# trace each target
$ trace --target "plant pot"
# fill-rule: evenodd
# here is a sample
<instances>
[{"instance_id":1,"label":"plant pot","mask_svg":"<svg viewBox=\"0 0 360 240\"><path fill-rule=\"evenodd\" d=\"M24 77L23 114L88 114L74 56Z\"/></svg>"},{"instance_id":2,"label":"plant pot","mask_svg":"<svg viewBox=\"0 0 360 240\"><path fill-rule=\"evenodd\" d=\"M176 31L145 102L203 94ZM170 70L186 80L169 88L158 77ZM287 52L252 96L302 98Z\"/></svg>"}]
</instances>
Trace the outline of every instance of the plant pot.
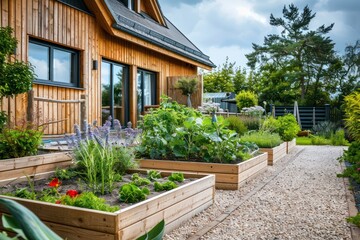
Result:
<instances>
[{"instance_id":1,"label":"plant pot","mask_svg":"<svg viewBox=\"0 0 360 240\"><path fill-rule=\"evenodd\" d=\"M254 177L266 169L267 165L267 152L257 156L243 162L236 164L207 163L199 162L180 161L168 160L162 160L140 159L139 162L139 167L145 169L154 169L170 171L187 172L206 174L214 174L216 178L215 186L217 189L234 190L238 189L250 179Z\"/></svg>"},{"instance_id":2,"label":"plant pot","mask_svg":"<svg viewBox=\"0 0 360 240\"><path fill-rule=\"evenodd\" d=\"M56 204L4 196L0 196L2 198L7 198L15 200L31 210L47 225L60 236L69 240L78 239L95 239L100 240L131 239L135 239L148 231L163 219L165 220L165 233L179 226L184 222L213 204L214 200L214 191L215 177L211 175L184 174L186 178L196 179L170 191L166 192L113 213ZM0 213L7 212L1 205L0 207ZM167 176L171 173L162 172L162 176Z\"/></svg>"},{"instance_id":3,"label":"plant pot","mask_svg":"<svg viewBox=\"0 0 360 240\"><path fill-rule=\"evenodd\" d=\"M69 166L72 164L72 160L70 152L59 152L55 153L51 153L38 155L19 158L6 159L0 160L0 187L10 182L27 181L26 176L33 177L33 175L35 179L40 179L48 177L54 171L58 168L64 168Z\"/></svg>"},{"instance_id":4,"label":"plant pot","mask_svg":"<svg viewBox=\"0 0 360 240\"><path fill-rule=\"evenodd\" d=\"M267 152L268 154L268 165L272 165L285 156L286 156L287 152L287 146L286 141L278 146L273 148L260 148L260 151L263 152Z\"/></svg>"},{"instance_id":5,"label":"plant pot","mask_svg":"<svg viewBox=\"0 0 360 240\"><path fill-rule=\"evenodd\" d=\"M286 142L287 146L287 154L289 154L296 146L296 138L292 139L294 140L288 141Z\"/></svg>"}]
</instances>

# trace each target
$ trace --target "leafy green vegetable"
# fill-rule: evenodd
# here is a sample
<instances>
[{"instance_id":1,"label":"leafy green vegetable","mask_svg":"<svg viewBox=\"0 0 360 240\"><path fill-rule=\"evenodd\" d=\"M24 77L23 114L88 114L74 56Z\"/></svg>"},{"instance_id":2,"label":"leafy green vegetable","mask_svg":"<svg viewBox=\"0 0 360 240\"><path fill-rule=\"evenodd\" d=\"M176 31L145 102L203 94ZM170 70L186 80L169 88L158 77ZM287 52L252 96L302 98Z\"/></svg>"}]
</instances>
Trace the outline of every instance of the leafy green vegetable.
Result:
<instances>
[{"instance_id":1,"label":"leafy green vegetable","mask_svg":"<svg viewBox=\"0 0 360 240\"><path fill-rule=\"evenodd\" d=\"M132 183L137 186L141 186L148 185L151 183L149 179L140 177L138 173L134 173L131 178L132 179Z\"/></svg>"},{"instance_id":2,"label":"leafy green vegetable","mask_svg":"<svg viewBox=\"0 0 360 240\"><path fill-rule=\"evenodd\" d=\"M120 195L119 200L128 203L134 203L139 202L146 199L147 195L151 194L150 193L149 189L145 187L141 189L137 186L131 183L127 184L126 184L121 187L119 193Z\"/></svg>"},{"instance_id":3,"label":"leafy green vegetable","mask_svg":"<svg viewBox=\"0 0 360 240\"><path fill-rule=\"evenodd\" d=\"M180 183L184 181L184 174L182 173L172 173L168 178L169 180L174 182L178 182Z\"/></svg>"},{"instance_id":4,"label":"leafy green vegetable","mask_svg":"<svg viewBox=\"0 0 360 240\"><path fill-rule=\"evenodd\" d=\"M162 177L159 171L154 170L151 170L147 171L147 178L152 181L155 181L157 179L162 178Z\"/></svg>"},{"instance_id":5,"label":"leafy green vegetable","mask_svg":"<svg viewBox=\"0 0 360 240\"><path fill-rule=\"evenodd\" d=\"M163 191L168 191L178 187L178 185L172 181L168 181L164 183L155 182L154 185L154 190L158 192Z\"/></svg>"}]
</instances>

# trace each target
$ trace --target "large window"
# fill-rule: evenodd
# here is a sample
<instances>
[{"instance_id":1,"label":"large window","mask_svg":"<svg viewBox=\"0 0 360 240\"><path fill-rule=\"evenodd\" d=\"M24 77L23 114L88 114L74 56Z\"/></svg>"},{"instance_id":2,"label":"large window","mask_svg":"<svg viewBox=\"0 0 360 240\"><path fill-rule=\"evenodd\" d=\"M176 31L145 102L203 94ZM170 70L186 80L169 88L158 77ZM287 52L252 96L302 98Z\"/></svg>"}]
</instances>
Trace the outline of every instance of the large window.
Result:
<instances>
[{"instance_id":1,"label":"large window","mask_svg":"<svg viewBox=\"0 0 360 240\"><path fill-rule=\"evenodd\" d=\"M120 121L123 126L129 121L128 114L129 105L128 98L128 67L114 62L103 60L101 66L101 81L102 103L102 123L105 123L109 116Z\"/></svg>"},{"instance_id":2,"label":"large window","mask_svg":"<svg viewBox=\"0 0 360 240\"><path fill-rule=\"evenodd\" d=\"M79 87L79 52L69 49L61 47L43 42L32 40L30 40L29 45L29 56L28 61L33 65L35 73L37 77L35 82L46 84Z\"/></svg>"},{"instance_id":3,"label":"large window","mask_svg":"<svg viewBox=\"0 0 360 240\"><path fill-rule=\"evenodd\" d=\"M155 73L143 70L138 70L137 77L137 91L138 99L137 97L138 103L138 116L142 114L144 111L144 106L149 105L155 105L156 103L156 77Z\"/></svg>"}]
</instances>

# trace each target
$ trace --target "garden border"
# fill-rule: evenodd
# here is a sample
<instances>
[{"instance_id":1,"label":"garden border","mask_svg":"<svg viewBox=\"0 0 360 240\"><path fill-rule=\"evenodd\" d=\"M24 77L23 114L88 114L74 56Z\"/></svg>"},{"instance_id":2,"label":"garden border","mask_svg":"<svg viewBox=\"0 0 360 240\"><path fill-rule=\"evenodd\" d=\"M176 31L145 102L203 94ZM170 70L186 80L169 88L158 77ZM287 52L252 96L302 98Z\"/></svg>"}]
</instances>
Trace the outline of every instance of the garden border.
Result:
<instances>
[{"instance_id":1,"label":"garden border","mask_svg":"<svg viewBox=\"0 0 360 240\"><path fill-rule=\"evenodd\" d=\"M267 152L268 154L268 165L272 165L271 166L277 162L279 160L285 156L286 156L287 152L287 146L286 142L283 142L283 143L278 146L277 146L273 148L260 148L260 151L263 152Z\"/></svg>"}]
</instances>

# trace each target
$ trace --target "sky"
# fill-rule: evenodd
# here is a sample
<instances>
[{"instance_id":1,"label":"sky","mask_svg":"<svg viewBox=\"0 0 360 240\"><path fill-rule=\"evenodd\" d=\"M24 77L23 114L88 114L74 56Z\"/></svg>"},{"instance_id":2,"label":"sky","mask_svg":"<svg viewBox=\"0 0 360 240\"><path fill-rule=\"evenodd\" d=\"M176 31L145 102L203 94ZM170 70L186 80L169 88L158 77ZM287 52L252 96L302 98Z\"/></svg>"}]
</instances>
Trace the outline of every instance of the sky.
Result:
<instances>
[{"instance_id":1,"label":"sky","mask_svg":"<svg viewBox=\"0 0 360 240\"><path fill-rule=\"evenodd\" d=\"M360 40L360 0L296 0L292 1L278 0L158 0L164 15L187 37L205 54L209 56L212 61L215 65L220 66L225 63L226 57L229 57L229 62L236 62L236 66L241 68L246 67L247 60L245 54L252 52L252 43L263 45L264 37L269 34L280 33L280 28L276 27L272 27L269 22L271 12L276 17L282 17L282 11L285 5L287 6L292 3L299 8L300 13L307 4L316 15L310 25L310 29L314 30L323 25L327 26L334 23L334 27L328 35L335 43L335 50L342 55L346 46L355 44L356 40Z\"/></svg>"}]
</instances>

